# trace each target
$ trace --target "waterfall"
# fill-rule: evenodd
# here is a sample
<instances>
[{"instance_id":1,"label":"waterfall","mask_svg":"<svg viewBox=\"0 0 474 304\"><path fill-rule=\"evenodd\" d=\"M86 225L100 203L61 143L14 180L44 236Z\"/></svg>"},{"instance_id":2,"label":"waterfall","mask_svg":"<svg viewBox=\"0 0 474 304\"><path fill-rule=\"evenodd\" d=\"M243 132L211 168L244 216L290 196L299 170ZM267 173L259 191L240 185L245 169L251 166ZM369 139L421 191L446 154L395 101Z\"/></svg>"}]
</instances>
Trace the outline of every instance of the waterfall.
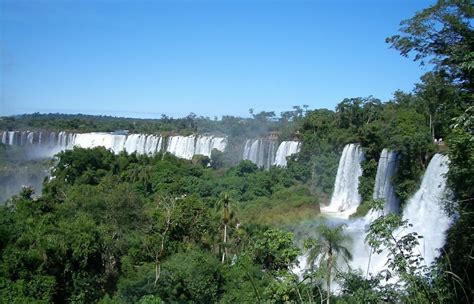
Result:
<instances>
[{"instance_id":1,"label":"waterfall","mask_svg":"<svg viewBox=\"0 0 474 304\"><path fill-rule=\"evenodd\" d=\"M22 146L26 144L27 133L28 132L25 131L21 132L20 137L20 145Z\"/></svg>"},{"instance_id":2,"label":"waterfall","mask_svg":"<svg viewBox=\"0 0 474 304\"><path fill-rule=\"evenodd\" d=\"M364 160L364 156L361 146L354 144L349 144L344 147L342 155L339 162L333 194L329 205L321 208L321 211L325 213L332 213L339 217L347 218L350 215L356 211L361 201L361 197L358 192L359 178L362 174L362 170L360 163Z\"/></svg>"},{"instance_id":3,"label":"waterfall","mask_svg":"<svg viewBox=\"0 0 474 304\"><path fill-rule=\"evenodd\" d=\"M415 250L423 256L427 265L430 265L439 254L439 249L444 245L446 232L452 223L452 219L445 213L442 204L445 199L446 187L446 178L445 176L448 171L448 165L449 161L448 157L440 154L435 154L430 162L428 167L425 173L420 187L413 197L409 199L403 213L403 220L408 220L413 226L404 231L399 230L398 233L405 233L416 232L424 237L419 240L420 243Z\"/></svg>"},{"instance_id":4,"label":"waterfall","mask_svg":"<svg viewBox=\"0 0 474 304\"><path fill-rule=\"evenodd\" d=\"M199 136L196 141L195 152L194 150L194 155L202 155L210 157L213 149L218 149L216 150L223 151L225 148L226 142L225 138L221 138L212 136Z\"/></svg>"},{"instance_id":5,"label":"waterfall","mask_svg":"<svg viewBox=\"0 0 474 304\"><path fill-rule=\"evenodd\" d=\"M221 152L225 150L227 143L227 139L224 137L213 137L212 141L211 142L211 148L209 152L209 156L210 156L213 149L216 149Z\"/></svg>"},{"instance_id":6,"label":"waterfall","mask_svg":"<svg viewBox=\"0 0 474 304\"><path fill-rule=\"evenodd\" d=\"M275 152L276 146L276 142L274 141L270 141L269 144L268 148L268 152L267 161L265 165L266 168L270 168L275 163L276 151Z\"/></svg>"},{"instance_id":7,"label":"waterfall","mask_svg":"<svg viewBox=\"0 0 474 304\"><path fill-rule=\"evenodd\" d=\"M92 148L101 146L111 150L115 153L119 153L120 151L124 150L125 135L115 135L107 133L100 133L79 133L75 135L74 139L69 148L75 146L83 148ZM135 151L127 151L131 153Z\"/></svg>"},{"instance_id":8,"label":"waterfall","mask_svg":"<svg viewBox=\"0 0 474 304\"><path fill-rule=\"evenodd\" d=\"M144 152L149 155L152 155L160 151L161 150L162 142L163 138L160 136L151 135L147 137Z\"/></svg>"},{"instance_id":9,"label":"waterfall","mask_svg":"<svg viewBox=\"0 0 474 304\"><path fill-rule=\"evenodd\" d=\"M210 155L211 145L212 137L208 136L202 136L204 137L199 137L196 141L195 154L204 155Z\"/></svg>"},{"instance_id":10,"label":"waterfall","mask_svg":"<svg viewBox=\"0 0 474 304\"><path fill-rule=\"evenodd\" d=\"M16 144L15 138L17 134L17 133L13 131L8 132L9 134L9 145L13 145Z\"/></svg>"},{"instance_id":11,"label":"waterfall","mask_svg":"<svg viewBox=\"0 0 474 304\"><path fill-rule=\"evenodd\" d=\"M146 140L147 135L141 134L132 134L127 136L123 135L112 135L115 137L121 136L125 136L124 149L129 153L133 153L135 152L139 154L144 154L145 150L145 146ZM119 139L117 141L113 141L121 144L123 140Z\"/></svg>"},{"instance_id":12,"label":"waterfall","mask_svg":"<svg viewBox=\"0 0 474 304\"><path fill-rule=\"evenodd\" d=\"M26 138L26 143L29 144L33 144L35 133L31 132L28 132Z\"/></svg>"},{"instance_id":13,"label":"waterfall","mask_svg":"<svg viewBox=\"0 0 474 304\"><path fill-rule=\"evenodd\" d=\"M439 254L439 249L444 245L446 232L451 225L452 219L445 214L442 205L446 188L446 180L445 175L448 170L448 158L437 153L430 162L418 191L408 200L403 212L402 219L407 221L413 226L406 228L398 228L392 234L399 238L412 232L416 232L424 238L417 240L421 243L414 250L414 254L421 254L425 261L426 265L430 265ZM346 230L353 239L352 253L354 258L351 262L351 267L355 269L360 269L373 274L375 274L386 268L387 254L385 251L378 254L371 252L371 248L365 243L366 231L367 227L374 219L368 215L366 217L350 222Z\"/></svg>"},{"instance_id":14,"label":"waterfall","mask_svg":"<svg viewBox=\"0 0 474 304\"><path fill-rule=\"evenodd\" d=\"M162 150L164 140L162 136L158 135L136 134L120 134L100 132L84 133L68 133L63 131L58 133L53 132L7 131L2 131L0 140L3 144L23 146L28 145L30 150L35 150L36 155L42 157L50 157L61 151L75 147L88 148L92 148L100 146L110 150L116 154L122 151L133 153L152 155ZM197 154L201 154L210 157L213 149L224 151L227 144L227 138L208 135L197 136L193 135L188 136L173 136L169 138L166 151L182 158L190 159Z\"/></svg>"},{"instance_id":15,"label":"waterfall","mask_svg":"<svg viewBox=\"0 0 474 304\"><path fill-rule=\"evenodd\" d=\"M245 144L242 159L251 161L260 167L264 167L265 169L269 169L273 165L282 167L286 167L287 163L286 158L287 157L298 152L299 150L299 142L295 141L283 141L278 147L275 152L276 142L272 140L256 139L248 139Z\"/></svg>"},{"instance_id":16,"label":"waterfall","mask_svg":"<svg viewBox=\"0 0 474 304\"><path fill-rule=\"evenodd\" d=\"M382 267L386 260L386 254L382 253L378 255L372 254L372 249L365 243L366 231L367 228L381 213L370 209L367 215L360 219L356 219L349 223L346 230L352 237L353 243L352 247L353 259L351 266L356 268L360 268L366 270L368 264L369 258L373 255L372 267L377 266L378 268ZM373 199L384 199L384 205L383 214L399 213L399 201L395 194L391 180L396 170L397 162L397 153L386 149L383 149L379 158L373 195ZM370 271L375 271L371 267ZM383 269L375 269L379 271Z\"/></svg>"},{"instance_id":17,"label":"waterfall","mask_svg":"<svg viewBox=\"0 0 474 304\"><path fill-rule=\"evenodd\" d=\"M178 157L186 159L190 159L193 157L195 149L195 138L194 134L189 136L174 136L170 137L168 144L167 150L166 151L175 155Z\"/></svg>"},{"instance_id":18,"label":"waterfall","mask_svg":"<svg viewBox=\"0 0 474 304\"><path fill-rule=\"evenodd\" d=\"M247 140L244 148L243 159L245 160L249 160L256 164L259 168L264 166L264 149L263 140L259 139L253 140L248 139L250 140Z\"/></svg>"},{"instance_id":19,"label":"waterfall","mask_svg":"<svg viewBox=\"0 0 474 304\"><path fill-rule=\"evenodd\" d=\"M49 136L48 143L49 146L52 147L56 146L56 134L55 132L51 132Z\"/></svg>"},{"instance_id":20,"label":"waterfall","mask_svg":"<svg viewBox=\"0 0 474 304\"><path fill-rule=\"evenodd\" d=\"M299 146L300 146L299 142L295 141L283 141L279 146L276 153L275 159L273 163L275 166L286 167L287 165L287 157L298 152L299 152Z\"/></svg>"},{"instance_id":21,"label":"waterfall","mask_svg":"<svg viewBox=\"0 0 474 304\"><path fill-rule=\"evenodd\" d=\"M392 179L395 173L397 165L398 157L396 152L383 149L379 158L373 194L373 199L384 199L384 207L383 212L384 214L393 213L399 213L399 201L395 193L394 188L392 184ZM367 216L368 217L373 220L379 215L374 211L370 210Z\"/></svg>"}]
</instances>

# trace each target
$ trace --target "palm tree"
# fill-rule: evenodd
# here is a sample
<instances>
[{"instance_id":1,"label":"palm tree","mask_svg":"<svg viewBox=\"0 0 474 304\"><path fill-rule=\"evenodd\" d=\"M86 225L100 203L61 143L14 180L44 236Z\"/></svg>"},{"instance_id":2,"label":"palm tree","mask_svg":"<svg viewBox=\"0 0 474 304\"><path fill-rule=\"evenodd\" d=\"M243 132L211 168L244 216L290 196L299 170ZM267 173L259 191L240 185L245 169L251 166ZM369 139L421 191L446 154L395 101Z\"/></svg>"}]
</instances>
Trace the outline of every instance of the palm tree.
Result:
<instances>
[{"instance_id":1,"label":"palm tree","mask_svg":"<svg viewBox=\"0 0 474 304\"><path fill-rule=\"evenodd\" d=\"M333 270L336 269L336 264L338 259L341 258L347 262L353 258L350 252L344 245L349 238L342 233L343 231L344 225L337 226L336 228L331 228L321 224L317 229L318 235L319 236L316 242L309 247L308 260L309 265L314 265L317 261L322 266L326 268L326 273L327 295L326 303L329 304L330 300L332 275Z\"/></svg>"},{"instance_id":2,"label":"palm tree","mask_svg":"<svg viewBox=\"0 0 474 304\"><path fill-rule=\"evenodd\" d=\"M218 208L222 210L222 218L221 218L224 229L223 236L224 249L222 257L222 263L224 263L227 255L227 230L228 226L234 215L233 211L231 208L231 204L233 204L233 202L228 192L224 192L222 193L221 193L220 197L217 203L218 203Z\"/></svg>"}]
</instances>

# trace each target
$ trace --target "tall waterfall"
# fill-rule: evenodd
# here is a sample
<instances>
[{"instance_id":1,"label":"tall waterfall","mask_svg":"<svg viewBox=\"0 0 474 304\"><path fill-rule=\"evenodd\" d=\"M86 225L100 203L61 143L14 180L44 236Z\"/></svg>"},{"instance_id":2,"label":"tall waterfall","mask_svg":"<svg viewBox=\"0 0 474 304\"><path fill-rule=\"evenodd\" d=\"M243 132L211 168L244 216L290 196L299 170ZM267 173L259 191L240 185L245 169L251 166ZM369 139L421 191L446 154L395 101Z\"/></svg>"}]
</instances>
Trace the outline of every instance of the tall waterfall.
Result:
<instances>
[{"instance_id":1,"label":"tall waterfall","mask_svg":"<svg viewBox=\"0 0 474 304\"><path fill-rule=\"evenodd\" d=\"M129 153L136 152L140 154L145 154L152 155L164 149L163 144L164 140L162 136L157 135L137 134L132 134L128 135L98 132L88 133L71 133L61 132L57 133L53 132L3 131L0 137L1 143L10 145L27 146L38 149L37 153L43 157L50 157L59 152L66 149L71 149L75 146L83 148L91 148L101 146L114 152L118 153L125 150ZM224 151L227 143L227 138L204 135L200 136L192 135L190 136L171 136L166 147L166 151L182 158L190 159L197 154L201 154L210 157L213 149Z\"/></svg>"},{"instance_id":2,"label":"tall waterfall","mask_svg":"<svg viewBox=\"0 0 474 304\"><path fill-rule=\"evenodd\" d=\"M276 153L275 160L273 164L277 166L284 167L286 167L287 163L287 157L296 153L299 151L299 146L300 146L299 142L295 141L283 141L279 146Z\"/></svg>"},{"instance_id":3,"label":"tall waterfall","mask_svg":"<svg viewBox=\"0 0 474 304\"><path fill-rule=\"evenodd\" d=\"M269 144L267 160L265 167L268 168L270 168L275 162L276 151L276 146L277 142L275 141L270 141Z\"/></svg>"},{"instance_id":4,"label":"tall waterfall","mask_svg":"<svg viewBox=\"0 0 474 304\"><path fill-rule=\"evenodd\" d=\"M399 230L398 233L405 233L416 232L424 237L419 240L420 243L415 250L423 256L427 265L431 264L439 254L439 250L445 243L446 232L452 223L452 219L446 214L443 208L443 200L447 200L446 193L446 178L445 176L448 171L448 167L449 161L448 157L440 154L435 154L430 162L423 178L422 183L418 191L408 201L403 213L403 220L408 220L413 226L404 231Z\"/></svg>"},{"instance_id":5,"label":"tall waterfall","mask_svg":"<svg viewBox=\"0 0 474 304\"><path fill-rule=\"evenodd\" d=\"M402 220L407 220L412 226L406 229L398 228L392 234L399 238L412 232L416 232L424 238L419 239L420 244L414 249L416 254L420 254L425 260L426 265L430 265L439 254L439 249L444 245L446 232L451 224L452 220L445 213L442 207L442 203L446 188L446 182L445 175L448 170L448 158L437 153L430 162L428 167L424 175L420 188L408 201L403 212ZM366 217L350 222L346 231L352 236L353 240L352 250L353 258L351 262L351 267L357 269L357 268L375 274L386 268L385 264L387 260L387 252L383 252L379 254L374 253L369 246L365 243L366 231L367 227L374 219L369 214Z\"/></svg>"},{"instance_id":6,"label":"tall waterfall","mask_svg":"<svg viewBox=\"0 0 474 304\"><path fill-rule=\"evenodd\" d=\"M279 145L277 150L275 151L276 142L271 140L255 139L248 139L245 144L244 148L243 157L244 160L249 160L256 164L260 167L264 167L267 169L272 165L283 167L286 167L287 163L286 158L287 157L298 152L299 150L299 142L295 141L284 141Z\"/></svg>"},{"instance_id":7,"label":"tall waterfall","mask_svg":"<svg viewBox=\"0 0 474 304\"><path fill-rule=\"evenodd\" d=\"M339 217L347 218L350 215L356 211L361 201L361 197L358 192L359 178L362 174L362 169L360 164L364 159L363 149L359 145L353 144L349 144L344 147L342 155L339 162L333 194L329 205L321 208L321 211L325 213L332 213Z\"/></svg>"},{"instance_id":8,"label":"tall waterfall","mask_svg":"<svg viewBox=\"0 0 474 304\"><path fill-rule=\"evenodd\" d=\"M392 183L392 179L396 170L397 164L397 160L398 156L396 152L383 149L379 158L377 170L373 195L373 199L384 199L384 214L393 213L399 213L399 201L397 197ZM370 212L371 214L374 212Z\"/></svg>"},{"instance_id":9,"label":"tall waterfall","mask_svg":"<svg viewBox=\"0 0 474 304\"><path fill-rule=\"evenodd\" d=\"M248 139L245 144L243 155L243 159L245 160L249 160L256 164L257 166L262 167L264 166L264 141L260 139L253 140L249 139Z\"/></svg>"}]
</instances>

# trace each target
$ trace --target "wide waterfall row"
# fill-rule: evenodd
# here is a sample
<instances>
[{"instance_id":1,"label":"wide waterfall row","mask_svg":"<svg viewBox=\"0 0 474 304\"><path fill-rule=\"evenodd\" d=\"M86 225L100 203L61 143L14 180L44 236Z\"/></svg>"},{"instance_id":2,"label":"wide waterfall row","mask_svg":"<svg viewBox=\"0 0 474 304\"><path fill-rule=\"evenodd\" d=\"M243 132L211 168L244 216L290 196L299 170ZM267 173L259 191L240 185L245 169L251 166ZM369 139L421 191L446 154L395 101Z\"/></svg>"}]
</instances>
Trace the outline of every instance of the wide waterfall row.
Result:
<instances>
[{"instance_id":1,"label":"wide waterfall row","mask_svg":"<svg viewBox=\"0 0 474 304\"><path fill-rule=\"evenodd\" d=\"M1 143L10 145L27 146L37 147L43 157L51 156L62 150L73 148L75 146L83 148L91 148L101 146L114 152L126 151L130 153L136 152L140 154L147 154L151 155L163 150L182 158L189 159L198 154L204 155L210 157L213 149L224 151L226 146L226 138L222 137L208 136L172 136L167 139L167 145L165 145L165 138L158 135L134 134L129 135L108 133L68 133L64 132L54 133L56 132L3 131L1 138Z\"/></svg>"},{"instance_id":2,"label":"wide waterfall row","mask_svg":"<svg viewBox=\"0 0 474 304\"><path fill-rule=\"evenodd\" d=\"M287 157L298 152L300 147L300 143L296 141L283 141L276 150L276 142L271 140L256 139L252 140L248 139L245 144L243 154L243 160L249 160L256 164L260 167L264 167L267 169L273 165L282 167L286 167L287 163Z\"/></svg>"},{"instance_id":3,"label":"wide waterfall row","mask_svg":"<svg viewBox=\"0 0 474 304\"><path fill-rule=\"evenodd\" d=\"M209 136L204 135L200 136L193 135L187 136L173 136L166 138L158 135L134 134L129 135L97 132L89 133L45 132L15 131L0 131L2 144L35 147L35 153L42 157L49 157L65 149L70 149L75 146L83 148L91 148L101 146L116 153L123 151L152 155L163 150L185 159L190 159L195 155L204 155L210 157L213 149L224 151L227 144L227 139L223 137ZM273 165L283 167L287 165L287 157L298 152L301 144L296 141L284 141L277 147L277 142L272 140L255 139L246 141L242 158L252 161L260 167L269 168Z\"/></svg>"},{"instance_id":4,"label":"wide waterfall row","mask_svg":"<svg viewBox=\"0 0 474 304\"><path fill-rule=\"evenodd\" d=\"M74 134L69 134L65 132L35 132L25 131L21 132L17 131L3 131L1 138L1 143L9 145L15 145L20 146L37 144L51 146L59 146L64 148L67 147L68 142L71 141Z\"/></svg>"},{"instance_id":5,"label":"wide waterfall row","mask_svg":"<svg viewBox=\"0 0 474 304\"><path fill-rule=\"evenodd\" d=\"M68 148L72 148L74 145L82 148L91 148L101 146L111 150L115 153L118 153L122 151L126 151L129 153L137 152L139 154L147 154L151 155L160 151L162 146L163 139L161 136L140 134L132 134L128 135L104 133L80 133L74 134L73 141L69 144Z\"/></svg>"},{"instance_id":6,"label":"wide waterfall row","mask_svg":"<svg viewBox=\"0 0 474 304\"><path fill-rule=\"evenodd\" d=\"M360 164L364 159L364 154L362 148L356 144L349 144L344 147L342 155L339 162L333 194L329 205L321 208L321 211L325 213L331 213L339 217L344 217L346 218L357 210L357 208L361 202L361 197L358 191L359 178L362 174L362 169Z\"/></svg>"}]
</instances>

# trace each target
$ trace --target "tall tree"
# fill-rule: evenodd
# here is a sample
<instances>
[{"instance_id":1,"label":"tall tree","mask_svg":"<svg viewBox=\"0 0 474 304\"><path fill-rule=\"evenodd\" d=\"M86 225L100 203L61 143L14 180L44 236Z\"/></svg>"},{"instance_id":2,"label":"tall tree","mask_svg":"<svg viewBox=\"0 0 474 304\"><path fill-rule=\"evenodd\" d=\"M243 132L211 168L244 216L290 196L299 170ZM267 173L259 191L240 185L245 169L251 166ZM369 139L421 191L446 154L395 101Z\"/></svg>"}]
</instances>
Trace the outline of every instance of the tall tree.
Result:
<instances>
[{"instance_id":1,"label":"tall tree","mask_svg":"<svg viewBox=\"0 0 474 304\"><path fill-rule=\"evenodd\" d=\"M230 223L234 216L233 209L232 211L231 204L233 204L232 200L228 192L223 192L220 197L218 201L218 206L220 210L221 208L222 214L221 219L223 227L223 250L221 262L224 263L227 256L228 229L228 227Z\"/></svg>"},{"instance_id":2,"label":"tall tree","mask_svg":"<svg viewBox=\"0 0 474 304\"><path fill-rule=\"evenodd\" d=\"M414 53L414 60L419 62L423 65L427 63L433 64L438 71L444 71L450 76L453 81L461 83L465 89L472 91L473 87L472 82L474 75L474 33L472 25L472 20L474 16L474 10L472 2L469 0L441 1L417 13L412 18L402 21L400 30L402 34L397 34L386 39L395 49L399 50L401 55L407 57Z\"/></svg>"},{"instance_id":3,"label":"tall tree","mask_svg":"<svg viewBox=\"0 0 474 304\"><path fill-rule=\"evenodd\" d=\"M446 288L446 292L454 292L453 301L460 302L464 301L471 302L474 297L474 266L472 254L473 250L473 234L474 230L472 180L472 167L474 146L473 142L472 117L472 105L474 101L474 32L473 27L474 7L471 0L440 1L435 4L417 13L413 18L401 22L401 35L397 35L387 38L388 42L404 56L414 55L414 59L422 64L431 63L434 67L435 73L426 75L422 85L417 88L418 92L425 101L430 115L438 112L443 120L448 122L457 116L455 123L449 131L448 138L448 151L450 159L450 169L447 176L454 201L451 205L458 215L457 220L448 233L447 244L443 250L444 254L438 264L440 277L446 276L445 282L451 287ZM456 112L452 112L454 105L449 103L451 98L446 96L445 83L454 88L459 101L456 106Z\"/></svg>"},{"instance_id":4,"label":"tall tree","mask_svg":"<svg viewBox=\"0 0 474 304\"><path fill-rule=\"evenodd\" d=\"M331 283L333 279L333 273L337 266L337 262L340 258L346 261L353 259L351 253L345 245L349 238L343 234L344 225L337 226L336 228L331 228L325 225L319 225L317 231L319 236L317 240L309 244L309 250L308 259L309 265L314 266L317 261L319 261L322 267L326 268L326 276L327 294L326 303L330 304L331 287Z\"/></svg>"}]
</instances>

